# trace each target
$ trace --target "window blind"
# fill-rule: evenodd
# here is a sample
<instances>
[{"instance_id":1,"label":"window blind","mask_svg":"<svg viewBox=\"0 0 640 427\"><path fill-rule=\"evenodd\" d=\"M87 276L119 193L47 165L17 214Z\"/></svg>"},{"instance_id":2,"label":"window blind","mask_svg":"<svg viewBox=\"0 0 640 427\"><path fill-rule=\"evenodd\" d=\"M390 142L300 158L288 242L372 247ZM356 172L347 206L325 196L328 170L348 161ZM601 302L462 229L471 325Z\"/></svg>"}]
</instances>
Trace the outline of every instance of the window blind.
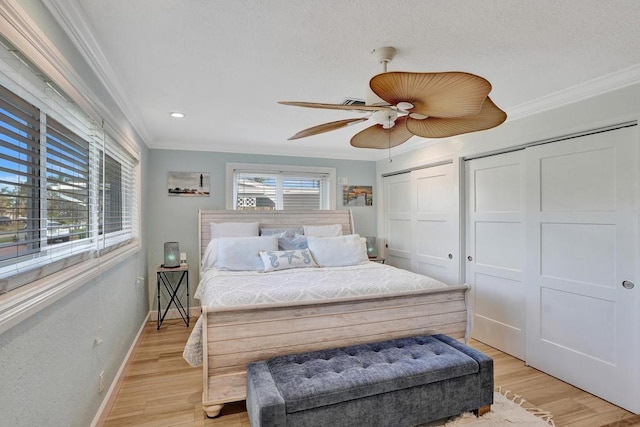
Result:
<instances>
[{"instance_id":1,"label":"window blind","mask_svg":"<svg viewBox=\"0 0 640 427\"><path fill-rule=\"evenodd\" d=\"M0 260L6 260L39 251L40 209L39 200L40 136L40 110L0 85Z\"/></svg>"},{"instance_id":2,"label":"window blind","mask_svg":"<svg viewBox=\"0 0 640 427\"><path fill-rule=\"evenodd\" d=\"M46 229L47 243L52 244L89 238L89 142L81 138L53 118L46 116L46 187L47 195L46 206L47 218Z\"/></svg>"},{"instance_id":3,"label":"window blind","mask_svg":"<svg viewBox=\"0 0 640 427\"><path fill-rule=\"evenodd\" d=\"M252 171L234 170L234 208L240 210L309 210L328 209L328 174L316 173L271 172L261 171Z\"/></svg>"}]
</instances>

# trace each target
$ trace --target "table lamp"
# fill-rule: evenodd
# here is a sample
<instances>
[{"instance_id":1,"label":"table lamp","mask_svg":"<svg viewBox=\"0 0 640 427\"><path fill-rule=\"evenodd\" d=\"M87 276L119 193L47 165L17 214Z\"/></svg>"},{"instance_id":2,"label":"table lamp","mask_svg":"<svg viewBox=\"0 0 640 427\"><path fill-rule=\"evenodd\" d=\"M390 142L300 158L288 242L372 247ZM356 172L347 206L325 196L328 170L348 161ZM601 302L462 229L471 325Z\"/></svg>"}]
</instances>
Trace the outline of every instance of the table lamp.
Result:
<instances>
[{"instance_id":1,"label":"table lamp","mask_svg":"<svg viewBox=\"0 0 640 427\"><path fill-rule=\"evenodd\" d=\"M179 248L179 242L164 242L164 262L163 267L168 268L174 268L180 266Z\"/></svg>"}]
</instances>

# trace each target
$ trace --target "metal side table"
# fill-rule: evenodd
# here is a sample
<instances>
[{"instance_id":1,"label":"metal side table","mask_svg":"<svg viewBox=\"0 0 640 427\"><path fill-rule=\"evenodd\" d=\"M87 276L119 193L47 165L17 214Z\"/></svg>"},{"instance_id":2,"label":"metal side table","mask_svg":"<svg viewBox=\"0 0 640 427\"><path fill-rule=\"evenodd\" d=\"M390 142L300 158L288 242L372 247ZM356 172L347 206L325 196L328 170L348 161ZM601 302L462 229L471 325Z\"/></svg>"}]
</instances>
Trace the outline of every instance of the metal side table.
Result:
<instances>
[{"instance_id":1,"label":"metal side table","mask_svg":"<svg viewBox=\"0 0 640 427\"><path fill-rule=\"evenodd\" d=\"M178 267L174 268L166 268L161 265L156 268L157 276L157 329L159 330L172 304L175 306L188 328L189 324L189 273L187 264L182 264ZM186 286L186 309L178 297L178 293L182 286ZM167 298L170 299L163 313L161 306L161 293L163 289L166 291ZM177 282L174 280L178 278Z\"/></svg>"}]
</instances>

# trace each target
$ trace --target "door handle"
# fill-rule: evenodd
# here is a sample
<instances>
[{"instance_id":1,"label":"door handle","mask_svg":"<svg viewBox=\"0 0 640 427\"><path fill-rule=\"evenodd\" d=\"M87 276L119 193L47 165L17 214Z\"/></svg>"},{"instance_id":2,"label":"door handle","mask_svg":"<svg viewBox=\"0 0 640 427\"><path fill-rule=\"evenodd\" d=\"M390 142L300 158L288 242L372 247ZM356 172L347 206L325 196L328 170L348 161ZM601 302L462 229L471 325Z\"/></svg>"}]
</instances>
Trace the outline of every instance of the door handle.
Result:
<instances>
[{"instance_id":1,"label":"door handle","mask_svg":"<svg viewBox=\"0 0 640 427\"><path fill-rule=\"evenodd\" d=\"M635 284L633 282L626 280L625 279L622 283L622 286L626 289L630 289L634 288Z\"/></svg>"},{"instance_id":2,"label":"door handle","mask_svg":"<svg viewBox=\"0 0 640 427\"><path fill-rule=\"evenodd\" d=\"M467 258L468 261L473 261L473 258L470 254Z\"/></svg>"}]
</instances>

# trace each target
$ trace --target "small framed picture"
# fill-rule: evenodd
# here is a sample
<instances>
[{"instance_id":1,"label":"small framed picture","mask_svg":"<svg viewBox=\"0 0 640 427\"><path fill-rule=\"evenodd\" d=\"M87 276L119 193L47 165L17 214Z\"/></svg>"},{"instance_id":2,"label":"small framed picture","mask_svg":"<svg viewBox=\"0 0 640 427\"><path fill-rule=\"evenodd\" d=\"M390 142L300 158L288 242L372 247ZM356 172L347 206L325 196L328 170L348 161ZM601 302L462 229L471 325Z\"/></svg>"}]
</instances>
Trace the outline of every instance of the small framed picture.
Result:
<instances>
[{"instance_id":1,"label":"small framed picture","mask_svg":"<svg viewBox=\"0 0 640 427\"><path fill-rule=\"evenodd\" d=\"M169 196L210 196L210 173L204 172L168 172L167 184Z\"/></svg>"},{"instance_id":2,"label":"small framed picture","mask_svg":"<svg viewBox=\"0 0 640 427\"><path fill-rule=\"evenodd\" d=\"M373 199L372 186L348 186L344 185L343 188L343 206L373 206Z\"/></svg>"}]
</instances>

